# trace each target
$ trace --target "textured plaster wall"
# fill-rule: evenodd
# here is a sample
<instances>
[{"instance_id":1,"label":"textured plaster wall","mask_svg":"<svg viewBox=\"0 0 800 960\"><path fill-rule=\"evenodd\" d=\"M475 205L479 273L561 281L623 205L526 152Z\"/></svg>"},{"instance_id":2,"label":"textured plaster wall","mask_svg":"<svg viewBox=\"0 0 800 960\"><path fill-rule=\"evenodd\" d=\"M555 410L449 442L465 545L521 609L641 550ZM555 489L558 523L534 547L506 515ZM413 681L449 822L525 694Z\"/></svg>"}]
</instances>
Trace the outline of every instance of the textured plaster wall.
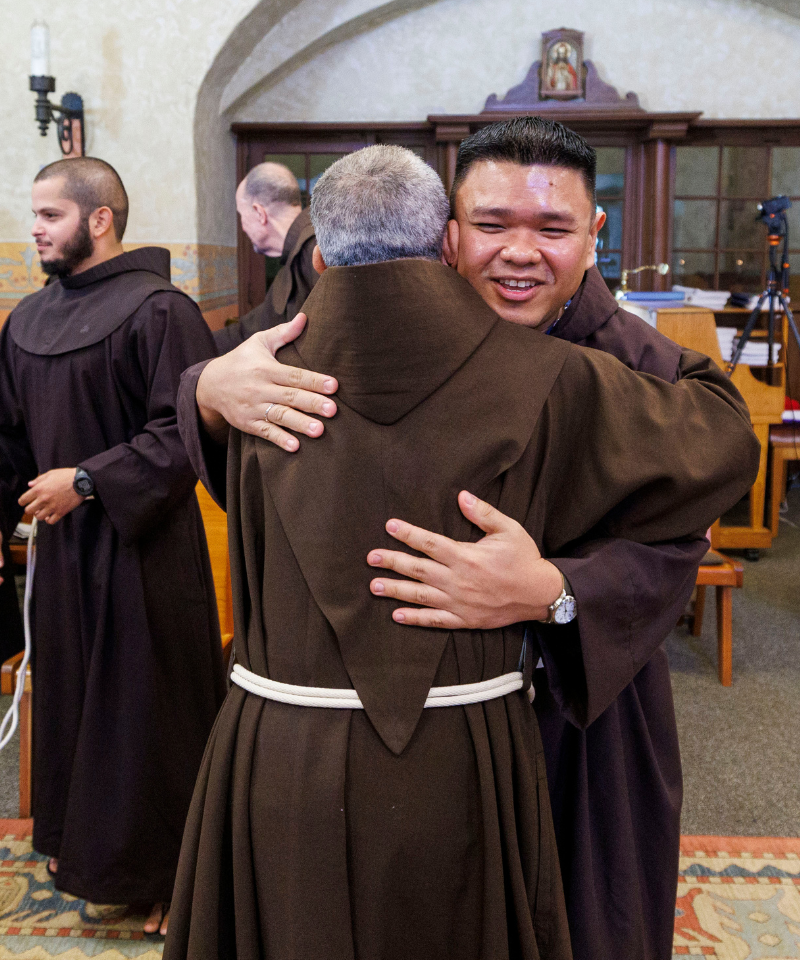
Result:
<instances>
[{"instance_id":1,"label":"textured plaster wall","mask_svg":"<svg viewBox=\"0 0 800 960\"><path fill-rule=\"evenodd\" d=\"M502 94L520 81L539 52L540 32L565 25L586 31L586 56L594 60L603 78L623 92L634 89L648 110L701 110L709 117L776 117L800 115L800 2L793 0L574 0L564 9L542 0L300 0L128 0L123 5L94 0L52 0L45 6L24 0L4 8L0 92L4 106L0 161L4 188L0 205L0 299L19 297L22 278L35 285L29 209L30 182L40 166L59 157L54 131L40 139L33 120L33 95L27 89L30 24L43 15L51 28L51 61L60 94L72 88L85 96L89 152L104 157L120 170L131 195L132 212L126 240L133 244L161 242L181 250L180 282L211 309L223 308L232 296L235 174L231 121L419 120L431 113L479 112L488 93Z\"/></svg>"},{"instance_id":2,"label":"textured plaster wall","mask_svg":"<svg viewBox=\"0 0 800 960\"><path fill-rule=\"evenodd\" d=\"M586 58L594 60L603 78L624 93L633 89L646 109L653 111L702 110L707 117L790 117L800 115L800 21L789 14L746 0L574 0L566 7L539 0L441 0L325 51L290 75L272 83L275 62L266 39L243 66L226 95L239 98L233 114L238 120L416 120L433 113L479 113L489 92L503 93L522 80L529 65L539 56L541 32L563 25L586 31ZM285 45L289 23L273 31L274 43ZM254 82L262 58L267 82ZM250 80L250 93L243 97L241 80ZM784 79L776 84L778 64Z\"/></svg>"},{"instance_id":3,"label":"textured plaster wall","mask_svg":"<svg viewBox=\"0 0 800 960\"><path fill-rule=\"evenodd\" d=\"M3 134L0 151L3 191L0 201L0 240L29 240L31 180L40 166L61 157L52 126L46 139L39 136L33 117L35 95L27 89L30 60L29 28L34 19L43 18L49 24L51 40L51 71L57 78L56 103L66 90L75 90L84 97L87 119L87 152L103 157L120 170L131 197L131 214L126 240L133 242L196 242L193 124L198 90L218 51L255 0L127 0L124 4L96 0L51 0L46 4L27 1L3 4L3 55L0 59L0 92L3 104Z\"/></svg>"}]
</instances>

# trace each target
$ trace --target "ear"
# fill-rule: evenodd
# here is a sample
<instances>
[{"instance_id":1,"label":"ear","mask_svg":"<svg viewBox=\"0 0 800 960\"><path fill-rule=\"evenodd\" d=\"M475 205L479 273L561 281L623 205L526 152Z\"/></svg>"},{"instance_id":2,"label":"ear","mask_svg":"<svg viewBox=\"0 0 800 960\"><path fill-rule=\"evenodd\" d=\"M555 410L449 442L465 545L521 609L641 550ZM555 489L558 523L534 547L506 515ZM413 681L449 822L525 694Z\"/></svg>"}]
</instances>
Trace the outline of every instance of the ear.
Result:
<instances>
[{"instance_id":1,"label":"ear","mask_svg":"<svg viewBox=\"0 0 800 960\"><path fill-rule=\"evenodd\" d=\"M91 236L96 240L101 238L113 232L113 212L109 207L103 206L93 211L89 217L88 223Z\"/></svg>"},{"instance_id":2,"label":"ear","mask_svg":"<svg viewBox=\"0 0 800 960\"><path fill-rule=\"evenodd\" d=\"M266 208L262 205L253 201L252 206L255 214L262 226L266 225L269 219L269 214Z\"/></svg>"},{"instance_id":3,"label":"ear","mask_svg":"<svg viewBox=\"0 0 800 960\"><path fill-rule=\"evenodd\" d=\"M448 221L443 243L442 258L443 263L457 270L459 243L459 228L458 223L454 218Z\"/></svg>"},{"instance_id":4,"label":"ear","mask_svg":"<svg viewBox=\"0 0 800 960\"><path fill-rule=\"evenodd\" d=\"M315 245L312 254L312 264L316 272L321 275L327 268L327 266L324 260L318 245Z\"/></svg>"},{"instance_id":5,"label":"ear","mask_svg":"<svg viewBox=\"0 0 800 960\"><path fill-rule=\"evenodd\" d=\"M606 220L606 216L605 212L596 212L593 224L590 228L591 248L587 254L585 269L589 269L594 265L594 261L597 237L600 230L603 226Z\"/></svg>"}]
</instances>

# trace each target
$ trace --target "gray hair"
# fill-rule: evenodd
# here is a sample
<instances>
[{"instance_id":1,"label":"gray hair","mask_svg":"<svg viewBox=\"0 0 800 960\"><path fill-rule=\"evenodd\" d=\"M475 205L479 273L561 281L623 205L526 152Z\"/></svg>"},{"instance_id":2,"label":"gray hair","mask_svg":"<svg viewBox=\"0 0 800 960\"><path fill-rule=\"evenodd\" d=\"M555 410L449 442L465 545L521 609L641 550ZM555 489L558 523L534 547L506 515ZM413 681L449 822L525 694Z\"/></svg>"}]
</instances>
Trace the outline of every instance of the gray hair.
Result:
<instances>
[{"instance_id":1,"label":"gray hair","mask_svg":"<svg viewBox=\"0 0 800 960\"><path fill-rule=\"evenodd\" d=\"M249 199L254 200L266 207L272 204L285 204L291 206L301 206L301 195L298 181L292 172L284 165L272 162L264 162L252 168L244 179L244 193Z\"/></svg>"},{"instance_id":2,"label":"gray hair","mask_svg":"<svg viewBox=\"0 0 800 960\"><path fill-rule=\"evenodd\" d=\"M311 216L321 254L328 266L361 265L405 258L439 259L449 212L449 205L443 185L437 173L413 152L400 146L377 145L365 148L340 159L325 172L316 184L311 201Z\"/></svg>"}]
</instances>

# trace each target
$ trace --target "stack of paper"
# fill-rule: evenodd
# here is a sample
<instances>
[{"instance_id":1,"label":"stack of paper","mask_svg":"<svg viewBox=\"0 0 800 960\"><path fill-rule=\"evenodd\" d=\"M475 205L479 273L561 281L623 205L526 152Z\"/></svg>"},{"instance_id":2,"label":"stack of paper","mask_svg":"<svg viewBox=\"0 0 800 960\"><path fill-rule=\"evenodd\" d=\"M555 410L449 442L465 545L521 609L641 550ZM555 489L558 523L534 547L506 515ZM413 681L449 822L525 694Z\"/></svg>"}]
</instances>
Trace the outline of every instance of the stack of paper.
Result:
<instances>
[{"instance_id":1,"label":"stack of paper","mask_svg":"<svg viewBox=\"0 0 800 960\"><path fill-rule=\"evenodd\" d=\"M751 339L747 343L738 362L751 366L767 366L769 359L769 344L762 339L756 340ZM738 343L737 329L730 327L717 327L717 333L723 360L728 361L732 358L732 354ZM778 361L781 344L773 343L773 363Z\"/></svg>"},{"instance_id":2,"label":"stack of paper","mask_svg":"<svg viewBox=\"0 0 800 960\"><path fill-rule=\"evenodd\" d=\"M711 291L677 285L673 285L672 291L683 292L686 304L699 307L707 308L715 311L722 310L725 306L730 296L730 291Z\"/></svg>"}]
</instances>

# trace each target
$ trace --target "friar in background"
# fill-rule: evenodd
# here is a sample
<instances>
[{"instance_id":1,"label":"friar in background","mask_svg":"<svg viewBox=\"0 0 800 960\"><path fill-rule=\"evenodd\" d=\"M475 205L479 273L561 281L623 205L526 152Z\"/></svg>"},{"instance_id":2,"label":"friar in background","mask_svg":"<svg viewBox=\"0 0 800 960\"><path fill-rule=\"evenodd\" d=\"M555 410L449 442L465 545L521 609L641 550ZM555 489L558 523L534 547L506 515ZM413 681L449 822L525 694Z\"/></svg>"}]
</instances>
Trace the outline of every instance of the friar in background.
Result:
<instances>
[{"instance_id":1,"label":"friar in background","mask_svg":"<svg viewBox=\"0 0 800 960\"><path fill-rule=\"evenodd\" d=\"M291 319L302 307L318 276L312 265L312 254L315 243L314 232L308 211L302 209L300 188L294 174L282 164L265 162L253 167L239 185L236 192L236 205L243 231L251 241L256 252L268 257L280 257L281 266L267 292L265 300L237 322L229 324L213 334L219 353L226 353L257 331L265 330Z\"/></svg>"},{"instance_id":2,"label":"friar in background","mask_svg":"<svg viewBox=\"0 0 800 960\"><path fill-rule=\"evenodd\" d=\"M395 610L410 625L492 628L522 620L573 619L537 628L543 667L535 671L536 709L542 731L574 952L578 960L667 960L671 956L677 883L682 789L680 758L668 665L663 642L687 604L707 542L701 533L654 545L600 535L541 556L538 543L496 512L486 516L462 500L462 511L488 535L476 543L459 543L398 523L395 536L424 553L436 543L435 556L426 562L383 549L370 554L371 564L390 567L417 582L377 578L371 588L382 596L431 607ZM492 124L461 143L446 245L447 258L503 319L614 355L626 365L671 383L689 380L728 403L737 413L723 436L712 418L706 423L707 443L724 444L733 464L754 442L746 406L728 378L706 357L680 347L616 304L594 264L595 239L605 217L595 207L595 153L585 140L558 123L536 116ZM235 352L209 363L197 381L197 401L241 429L293 451L300 446L292 430L313 438L323 435L323 421L336 413L336 378L277 364L273 351L298 335L305 319L301 316L285 327L253 338Z\"/></svg>"},{"instance_id":3,"label":"friar in background","mask_svg":"<svg viewBox=\"0 0 800 960\"><path fill-rule=\"evenodd\" d=\"M34 237L49 284L18 304L0 333L0 518L5 540L25 508L38 519L33 666L33 846L48 857L57 888L97 903L153 903L145 930L164 932L186 812L205 743L225 688L215 595L193 471L178 433L175 404L180 373L189 365L215 354L211 335L195 303L170 284L170 253L154 246L126 253L121 245L129 204L121 179L110 165L95 158L72 158L42 168L33 185Z\"/></svg>"},{"instance_id":4,"label":"friar in background","mask_svg":"<svg viewBox=\"0 0 800 960\"><path fill-rule=\"evenodd\" d=\"M632 372L616 359L501 320L458 273L439 261L448 208L440 180L423 161L402 147L370 147L334 163L318 182L311 205L319 246L314 258L323 275L307 302L308 328L280 356L296 369L329 369L339 381L337 423L293 456L258 437L229 428L197 391L202 364L183 374L178 421L193 463L229 516L238 663L198 779L182 850L165 960L243 956L268 960L364 957L373 960L530 960L571 956L554 850L542 746L527 690L538 651L527 648L525 623L482 629L432 630L395 622L368 586L370 547L391 545L385 517L400 516L459 541L481 536L457 509L456 494L479 518L502 510L516 537L533 538L549 556L568 555L572 544L614 537L653 543L695 534L746 491L757 468L759 448L735 404L692 379L673 384ZM745 437L739 461L730 457L726 432Z\"/></svg>"}]
</instances>

